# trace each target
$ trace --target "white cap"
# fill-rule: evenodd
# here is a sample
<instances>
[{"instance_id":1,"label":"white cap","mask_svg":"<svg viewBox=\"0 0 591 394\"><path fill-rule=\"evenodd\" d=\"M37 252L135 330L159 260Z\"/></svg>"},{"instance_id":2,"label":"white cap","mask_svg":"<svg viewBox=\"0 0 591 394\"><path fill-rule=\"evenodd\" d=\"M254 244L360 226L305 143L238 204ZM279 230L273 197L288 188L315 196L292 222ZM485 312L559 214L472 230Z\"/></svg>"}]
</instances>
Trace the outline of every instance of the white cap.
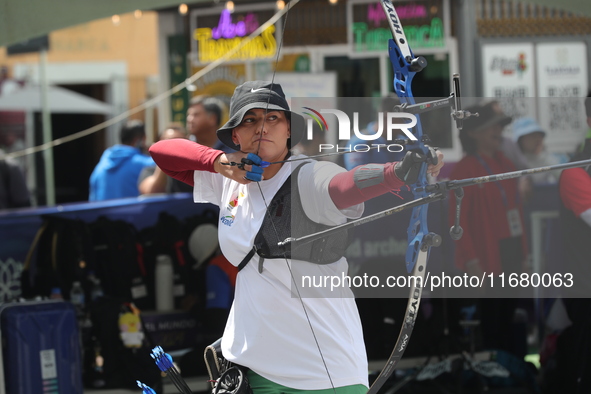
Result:
<instances>
[{"instance_id":1,"label":"white cap","mask_svg":"<svg viewBox=\"0 0 591 394\"><path fill-rule=\"evenodd\" d=\"M189 250L192 256L197 262L195 268L199 267L202 264L215 252L219 245L218 238L218 231L216 226L212 224L206 223L198 226L191 234L188 241Z\"/></svg>"}]
</instances>

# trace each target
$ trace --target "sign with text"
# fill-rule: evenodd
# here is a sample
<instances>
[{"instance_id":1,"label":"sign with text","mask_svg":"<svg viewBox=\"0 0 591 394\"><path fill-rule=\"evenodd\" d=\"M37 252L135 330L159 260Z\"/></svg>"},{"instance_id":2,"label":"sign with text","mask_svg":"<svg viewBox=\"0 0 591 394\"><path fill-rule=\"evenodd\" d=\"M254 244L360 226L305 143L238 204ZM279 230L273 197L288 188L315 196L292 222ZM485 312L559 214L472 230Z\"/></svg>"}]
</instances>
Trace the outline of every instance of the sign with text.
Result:
<instances>
[{"instance_id":1,"label":"sign with text","mask_svg":"<svg viewBox=\"0 0 591 394\"><path fill-rule=\"evenodd\" d=\"M540 124L544 126L547 131L546 144L558 152L570 153L576 145L583 140L587 129L586 116L582 98L586 96L588 91L587 47L584 42L558 42L554 43L540 43L536 45L536 65L539 118Z\"/></svg>"},{"instance_id":2,"label":"sign with text","mask_svg":"<svg viewBox=\"0 0 591 394\"><path fill-rule=\"evenodd\" d=\"M47 34L43 36L27 40L16 44L10 45L6 48L7 55L11 55L22 54L26 53L39 52L43 50L49 50L49 39Z\"/></svg>"},{"instance_id":3,"label":"sign with text","mask_svg":"<svg viewBox=\"0 0 591 394\"><path fill-rule=\"evenodd\" d=\"M534 52L534 43L503 43L501 44L486 44L482 46L484 97L497 98L505 98L500 101L505 113L513 118L536 115L535 104L534 100L525 100L529 97L535 97L537 93L535 83Z\"/></svg>"},{"instance_id":4,"label":"sign with text","mask_svg":"<svg viewBox=\"0 0 591 394\"><path fill-rule=\"evenodd\" d=\"M424 1L403 1L394 3L396 11L402 23L405 34L411 48L437 48L445 46L443 0L426 0ZM376 52L383 52L387 47L387 43L392 36L383 8L379 2L368 2L363 0L348 2L348 41L353 51L357 53Z\"/></svg>"},{"instance_id":5,"label":"sign with text","mask_svg":"<svg viewBox=\"0 0 591 394\"><path fill-rule=\"evenodd\" d=\"M210 63L222 57L229 51L241 45L244 41L249 40L243 47L239 49L230 60L243 61L274 58L278 47L280 29L277 24L267 27L260 35L248 40L249 36L274 15L274 3L272 4L254 4L247 7L236 7L232 13L226 9L208 10L201 9L193 11L191 19L191 28L192 36L191 40L192 60L195 64L205 64Z\"/></svg>"},{"instance_id":6,"label":"sign with text","mask_svg":"<svg viewBox=\"0 0 591 394\"><path fill-rule=\"evenodd\" d=\"M187 44L185 35L168 36L168 48L169 54L168 59L169 63L170 83L171 88L185 81L187 77ZM183 89L171 95L171 119L175 122L185 123L186 114L188 106L189 96L187 89Z\"/></svg>"}]
</instances>

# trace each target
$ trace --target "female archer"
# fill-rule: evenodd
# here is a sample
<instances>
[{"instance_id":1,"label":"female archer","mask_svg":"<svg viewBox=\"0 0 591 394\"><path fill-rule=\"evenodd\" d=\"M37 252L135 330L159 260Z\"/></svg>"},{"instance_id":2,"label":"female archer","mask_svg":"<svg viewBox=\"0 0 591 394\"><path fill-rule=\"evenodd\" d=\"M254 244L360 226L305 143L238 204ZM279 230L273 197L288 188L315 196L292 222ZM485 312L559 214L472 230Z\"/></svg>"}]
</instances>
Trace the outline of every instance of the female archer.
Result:
<instances>
[{"instance_id":1,"label":"female archer","mask_svg":"<svg viewBox=\"0 0 591 394\"><path fill-rule=\"evenodd\" d=\"M232 264L239 267L233 304L221 343L223 356L233 363L248 368L248 380L254 393L320 391L342 394L366 393L368 386L368 369L361 324L353 295L348 286L306 287L305 277L341 278L347 275L349 265L343 256L347 245L346 236L340 233L292 249L283 249L278 243L298 232L303 235L338 225L362 215L364 201L398 188L411 181L417 165L410 153L401 162L360 166L348 171L330 162L319 162L304 156L291 156L290 149L304 136L305 124L302 116L290 110L280 85L263 81L251 81L237 87L231 100L229 121L217 131L218 139L238 152L224 153L187 140L165 140L152 145L150 152L159 167L168 175L194 186L194 201L217 204L220 208L218 235L223 253ZM443 165L442 154L438 152L437 164L429 164L427 172L436 176Z\"/></svg>"}]
</instances>

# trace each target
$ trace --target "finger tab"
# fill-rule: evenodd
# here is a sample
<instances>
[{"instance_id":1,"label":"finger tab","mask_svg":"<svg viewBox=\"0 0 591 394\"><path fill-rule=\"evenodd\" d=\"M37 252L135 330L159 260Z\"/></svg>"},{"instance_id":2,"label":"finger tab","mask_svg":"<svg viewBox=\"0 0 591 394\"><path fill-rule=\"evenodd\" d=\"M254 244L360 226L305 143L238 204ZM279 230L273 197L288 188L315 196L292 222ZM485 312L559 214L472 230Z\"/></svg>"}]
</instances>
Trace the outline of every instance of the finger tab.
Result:
<instances>
[{"instance_id":1,"label":"finger tab","mask_svg":"<svg viewBox=\"0 0 591 394\"><path fill-rule=\"evenodd\" d=\"M257 155L253 153L249 153L247 156L246 160L250 160L252 162L248 164L251 164L260 165L262 161L262 159Z\"/></svg>"}]
</instances>

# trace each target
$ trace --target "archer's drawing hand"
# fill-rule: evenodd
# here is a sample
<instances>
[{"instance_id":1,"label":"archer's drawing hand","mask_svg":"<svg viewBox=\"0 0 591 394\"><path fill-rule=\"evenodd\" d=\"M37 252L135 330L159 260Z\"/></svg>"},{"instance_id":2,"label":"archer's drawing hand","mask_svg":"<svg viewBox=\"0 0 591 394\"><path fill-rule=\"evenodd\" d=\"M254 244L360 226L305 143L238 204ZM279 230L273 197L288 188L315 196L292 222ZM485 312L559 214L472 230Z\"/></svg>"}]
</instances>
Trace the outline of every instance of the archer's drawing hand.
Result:
<instances>
[{"instance_id":1,"label":"archer's drawing hand","mask_svg":"<svg viewBox=\"0 0 591 394\"><path fill-rule=\"evenodd\" d=\"M215 171L226 177L235 181L241 184L247 184L253 181L257 182L263 180L263 169L259 164L263 163L260 157L252 153L236 152L231 153L224 153L217 158L214 164Z\"/></svg>"}]
</instances>

